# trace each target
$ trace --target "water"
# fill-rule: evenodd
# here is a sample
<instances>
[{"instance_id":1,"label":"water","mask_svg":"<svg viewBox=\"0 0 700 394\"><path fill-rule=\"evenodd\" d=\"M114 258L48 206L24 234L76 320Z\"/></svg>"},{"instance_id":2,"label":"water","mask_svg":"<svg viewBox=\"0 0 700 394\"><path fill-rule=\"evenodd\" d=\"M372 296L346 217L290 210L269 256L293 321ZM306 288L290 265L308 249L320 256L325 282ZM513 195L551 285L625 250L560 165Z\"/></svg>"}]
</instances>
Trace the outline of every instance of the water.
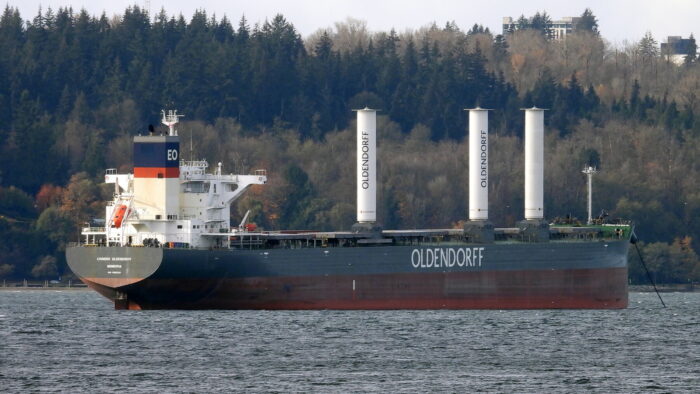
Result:
<instances>
[{"instance_id":1,"label":"water","mask_svg":"<svg viewBox=\"0 0 700 394\"><path fill-rule=\"evenodd\" d=\"M700 388L700 293L664 293L668 308L663 310L654 293L630 293L630 309L618 311L184 311L114 311L108 301L89 291L0 291L0 392L235 392L298 392L302 391L339 392L563 392L582 391L611 392L697 392Z\"/></svg>"}]
</instances>

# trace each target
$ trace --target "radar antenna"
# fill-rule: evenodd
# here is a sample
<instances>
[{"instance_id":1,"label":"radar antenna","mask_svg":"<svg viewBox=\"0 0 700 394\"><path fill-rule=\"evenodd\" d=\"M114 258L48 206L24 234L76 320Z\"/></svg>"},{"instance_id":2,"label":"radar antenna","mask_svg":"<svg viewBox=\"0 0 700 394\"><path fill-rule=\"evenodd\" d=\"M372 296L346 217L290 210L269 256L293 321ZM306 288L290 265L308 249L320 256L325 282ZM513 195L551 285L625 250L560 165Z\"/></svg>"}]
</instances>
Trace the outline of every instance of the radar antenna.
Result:
<instances>
[{"instance_id":1,"label":"radar antenna","mask_svg":"<svg viewBox=\"0 0 700 394\"><path fill-rule=\"evenodd\" d=\"M175 125L179 122L179 118L185 116L183 115L177 114L177 110L167 110L169 111L162 110L162 121L161 119L162 124L166 125L169 129L168 136L177 136L177 131Z\"/></svg>"}]
</instances>

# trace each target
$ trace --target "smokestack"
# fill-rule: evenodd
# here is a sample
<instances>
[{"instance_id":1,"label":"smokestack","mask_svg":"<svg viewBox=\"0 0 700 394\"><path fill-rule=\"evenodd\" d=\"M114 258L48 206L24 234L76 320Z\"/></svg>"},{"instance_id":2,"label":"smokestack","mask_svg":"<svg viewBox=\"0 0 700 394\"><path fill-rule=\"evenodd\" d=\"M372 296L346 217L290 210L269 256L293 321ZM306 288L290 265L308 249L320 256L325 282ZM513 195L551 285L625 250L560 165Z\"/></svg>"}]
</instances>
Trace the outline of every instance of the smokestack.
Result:
<instances>
[{"instance_id":1,"label":"smokestack","mask_svg":"<svg viewBox=\"0 0 700 394\"><path fill-rule=\"evenodd\" d=\"M469 113L469 220L488 220L488 114L488 110L477 107L473 109L468 109Z\"/></svg>"},{"instance_id":2,"label":"smokestack","mask_svg":"<svg viewBox=\"0 0 700 394\"><path fill-rule=\"evenodd\" d=\"M356 110L357 114L357 223L376 223L376 155L377 151L376 146L376 110L367 108Z\"/></svg>"},{"instance_id":3,"label":"smokestack","mask_svg":"<svg viewBox=\"0 0 700 394\"><path fill-rule=\"evenodd\" d=\"M541 220L544 218L543 205L543 163L544 159L543 154L544 146L544 109L534 107L530 109L525 109L525 210L524 214L525 220Z\"/></svg>"}]
</instances>

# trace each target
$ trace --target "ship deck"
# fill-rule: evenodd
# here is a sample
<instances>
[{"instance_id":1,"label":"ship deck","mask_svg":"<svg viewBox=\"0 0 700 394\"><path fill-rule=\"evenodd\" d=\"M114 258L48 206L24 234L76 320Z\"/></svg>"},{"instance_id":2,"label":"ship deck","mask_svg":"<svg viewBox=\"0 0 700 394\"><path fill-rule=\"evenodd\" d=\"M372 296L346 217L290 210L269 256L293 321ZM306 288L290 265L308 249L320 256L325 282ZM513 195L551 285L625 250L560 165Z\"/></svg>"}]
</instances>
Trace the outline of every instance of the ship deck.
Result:
<instances>
[{"instance_id":1,"label":"ship deck","mask_svg":"<svg viewBox=\"0 0 700 394\"><path fill-rule=\"evenodd\" d=\"M232 233L205 233L204 236L229 238L230 248L238 249L273 248L333 247L384 245L388 244L401 245L427 245L451 243L473 243L462 229L428 229L384 230L373 232L360 232L342 231L328 232L303 230L279 231L240 232ZM632 227L628 224L605 224L592 226L572 226L552 225L549 230L549 242L556 242L561 241L570 242L574 241L615 240L630 238ZM517 227L494 228L495 243L532 243L523 232Z\"/></svg>"}]
</instances>

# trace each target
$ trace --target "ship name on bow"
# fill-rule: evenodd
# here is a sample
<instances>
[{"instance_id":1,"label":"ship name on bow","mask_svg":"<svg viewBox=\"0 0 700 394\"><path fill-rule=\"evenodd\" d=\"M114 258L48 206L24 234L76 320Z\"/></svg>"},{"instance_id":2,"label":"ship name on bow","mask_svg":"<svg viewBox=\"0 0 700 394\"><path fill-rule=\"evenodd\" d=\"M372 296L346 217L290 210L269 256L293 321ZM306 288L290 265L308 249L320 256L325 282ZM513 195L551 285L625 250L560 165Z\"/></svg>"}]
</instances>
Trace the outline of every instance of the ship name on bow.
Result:
<instances>
[{"instance_id":1,"label":"ship name on bow","mask_svg":"<svg viewBox=\"0 0 700 394\"><path fill-rule=\"evenodd\" d=\"M97 261L130 261L133 259L130 257L105 257L99 256L101 257L97 257Z\"/></svg>"}]
</instances>

